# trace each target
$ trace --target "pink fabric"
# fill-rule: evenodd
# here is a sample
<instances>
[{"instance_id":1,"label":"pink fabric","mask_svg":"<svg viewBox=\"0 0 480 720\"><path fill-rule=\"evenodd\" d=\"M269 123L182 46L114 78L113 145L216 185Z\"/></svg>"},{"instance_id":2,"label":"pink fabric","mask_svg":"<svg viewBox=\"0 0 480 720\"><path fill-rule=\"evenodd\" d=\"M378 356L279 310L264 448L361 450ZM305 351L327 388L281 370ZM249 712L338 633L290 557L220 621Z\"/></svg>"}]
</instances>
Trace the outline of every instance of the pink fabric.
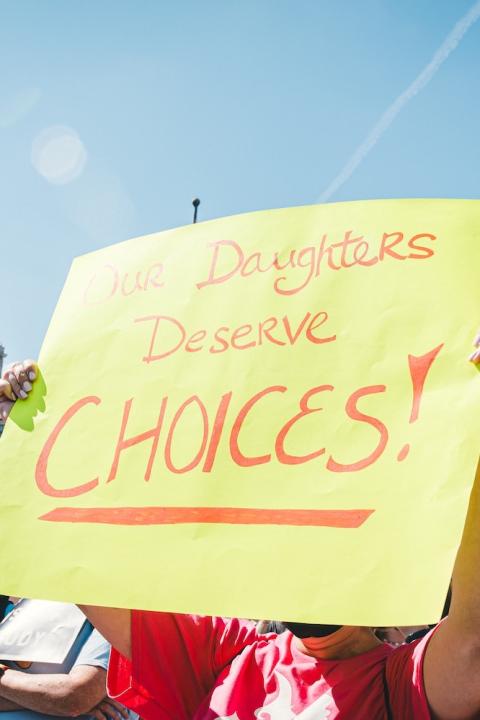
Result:
<instances>
[{"instance_id":1,"label":"pink fabric","mask_svg":"<svg viewBox=\"0 0 480 720\"><path fill-rule=\"evenodd\" d=\"M386 720L384 677L387 677L394 720L429 720L430 716L425 696L422 675L423 658L428 638L397 648L381 645L359 656L339 661L319 660L306 655L297 649L289 632L278 635L257 635L253 624L245 621L172 614L134 611L132 615L132 662L128 661L113 650L110 662L108 684L110 694L141 715L146 720L303 720Z\"/></svg>"}]
</instances>

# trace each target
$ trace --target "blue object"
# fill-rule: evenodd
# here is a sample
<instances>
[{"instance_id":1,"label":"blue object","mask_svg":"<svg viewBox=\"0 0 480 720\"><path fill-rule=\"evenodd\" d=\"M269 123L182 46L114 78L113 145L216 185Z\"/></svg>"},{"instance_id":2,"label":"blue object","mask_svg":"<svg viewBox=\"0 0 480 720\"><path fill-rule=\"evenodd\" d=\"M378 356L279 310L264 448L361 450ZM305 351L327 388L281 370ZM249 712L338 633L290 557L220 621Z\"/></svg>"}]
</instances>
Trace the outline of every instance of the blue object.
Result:
<instances>
[{"instance_id":1,"label":"blue object","mask_svg":"<svg viewBox=\"0 0 480 720\"><path fill-rule=\"evenodd\" d=\"M63 663L47 663L33 662L28 668L22 667L12 661L5 663L13 669L32 674L68 674L75 666L88 665L107 669L110 652L110 645L96 629L86 620L76 639ZM17 711L6 711L0 712L0 720L62 720L62 718L29 710L19 710ZM135 713L129 712L132 720L138 717ZM79 716L78 720L87 720L89 716Z\"/></svg>"}]
</instances>

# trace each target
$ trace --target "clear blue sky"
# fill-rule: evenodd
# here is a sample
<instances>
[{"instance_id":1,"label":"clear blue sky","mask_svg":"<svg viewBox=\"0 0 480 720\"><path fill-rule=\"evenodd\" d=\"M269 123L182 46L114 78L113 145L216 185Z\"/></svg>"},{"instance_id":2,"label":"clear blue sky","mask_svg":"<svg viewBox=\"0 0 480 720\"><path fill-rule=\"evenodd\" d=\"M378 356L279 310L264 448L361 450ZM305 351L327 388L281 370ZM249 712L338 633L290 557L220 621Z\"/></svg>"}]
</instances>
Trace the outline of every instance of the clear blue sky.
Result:
<instances>
[{"instance_id":1,"label":"clear blue sky","mask_svg":"<svg viewBox=\"0 0 480 720\"><path fill-rule=\"evenodd\" d=\"M191 222L193 195L201 197L200 220L253 210L316 202L385 110L418 75L462 15L475 4L473 0L221 0L211 1L119 0L1 0L0 53L2 76L0 87L0 227L2 302L0 338L12 360L37 355L72 257L111 243ZM477 88L480 63L480 20L475 23L429 83L403 109L351 177L332 197L331 201L381 197L478 197L480 177L480 95Z\"/></svg>"}]
</instances>

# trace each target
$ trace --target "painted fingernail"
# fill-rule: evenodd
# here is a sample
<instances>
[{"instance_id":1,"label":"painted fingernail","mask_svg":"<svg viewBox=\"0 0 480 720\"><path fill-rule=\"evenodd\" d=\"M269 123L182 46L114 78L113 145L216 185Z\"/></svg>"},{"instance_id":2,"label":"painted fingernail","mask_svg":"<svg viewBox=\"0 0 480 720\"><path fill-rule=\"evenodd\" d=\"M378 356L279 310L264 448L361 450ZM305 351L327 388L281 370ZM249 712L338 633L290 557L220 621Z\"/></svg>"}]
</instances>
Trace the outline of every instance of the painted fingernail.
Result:
<instances>
[{"instance_id":1,"label":"painted fingernail","mask_svg":"<svg viewBox=\"0 0 480 720\"><path fill-rule=\"evenodd\" d=\"M480 343L480 331L476 336L474 341L474 345L479 345Z\"/></svg>"},{"instance_id":2,"label":"painted fingernail","mask_svg":"<svg viewBox=\"0 0 480 720\"><path fill-rule=\"evenodd\" d=\"M29 381L25 381L22 386L24 391L29 392L31 389L32 391L32 386L30 382Z\"/></svg>"},{"instance_id":3,"label":"painted fingernail","mask_svg":"<svg viewBox=\"0 0 480 720\"><path fill-rule=\"evenodd\" d=\"M26 392L22 390L21 389L19 395L21 399L26 399L28 396Z\"/></svg>"},{"instance_id":4,"label":"painted fingernail","mask_svg":"<svg viewBox=\"0 0 480 720\"><path fill-rule=\"evenodd\" d=\"M36 378L36 373L34 371L30 371L28 374L29 380L34 381Z\"/></svg>"}]
</instances>

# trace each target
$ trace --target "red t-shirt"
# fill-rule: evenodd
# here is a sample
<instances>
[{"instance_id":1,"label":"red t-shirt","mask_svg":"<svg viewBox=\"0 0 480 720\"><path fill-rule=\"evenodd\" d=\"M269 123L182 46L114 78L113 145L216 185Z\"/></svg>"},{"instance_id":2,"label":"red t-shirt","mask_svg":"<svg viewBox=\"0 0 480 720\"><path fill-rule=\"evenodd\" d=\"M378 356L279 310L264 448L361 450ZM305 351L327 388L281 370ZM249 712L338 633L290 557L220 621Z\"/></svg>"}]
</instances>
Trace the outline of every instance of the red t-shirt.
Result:
<instances>
[{"instance_id":1,"label":"red t-shirt","mask_svg":"<svg viewBox=\"0 0 480 720\"><path fill-rule=\"evenodd\" d=\"M320 660L302 653L296 646L291 633L257 635L254 624L246 621L174 614L133 611L132 616L132 662L112 650L108 679L109 694L137 712L145 720L322 720L387 720L384 678L387 683L392 715L395 720L429 720L430 716L424 690L422 674L423 657L429 637L397 648L384 644L358 656L342 660Z\"/></svg>"}]
</instances>

